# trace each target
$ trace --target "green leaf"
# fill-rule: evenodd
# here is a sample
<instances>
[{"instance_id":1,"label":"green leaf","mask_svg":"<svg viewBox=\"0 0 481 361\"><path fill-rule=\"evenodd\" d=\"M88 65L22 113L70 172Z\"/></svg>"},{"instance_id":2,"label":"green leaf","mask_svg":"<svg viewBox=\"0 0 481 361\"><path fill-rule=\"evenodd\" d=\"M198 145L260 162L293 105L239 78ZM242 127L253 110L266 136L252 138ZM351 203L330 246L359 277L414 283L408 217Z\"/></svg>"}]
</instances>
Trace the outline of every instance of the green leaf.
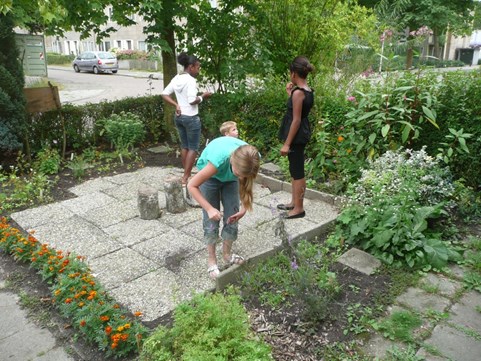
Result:
<instances>
[{"instance_id":1,"label":"green leaf","mask_svg":"<svg viewBox=\"0 0 481 361\"><path fill-rule=\"evenodd\" d=\"M466 145L466 141L465 138L460 138L462 137L458 138L458 141L462 149L467 153L469 153L469 150Z\"/></svg>"},{"instance_id":2,"label":"green leaf","mask_svg":"<svg viewBox=\"0 0 481 361\"><path fill-rule=\"evenodd\" d=\"M384 139L387 135L390 129L390 125L388 124L387 124L382 127L381 132Z\"/></svg>"},{"instance_id":3,"label":"green leaf","mask_svg":"<svg viewBox=\"0 0 481 361\"><path fill-rule=\"evenodd\" d=\"M380 232L376 233L374 237L373 236L373 241L378 248L382 247L384 245L390 241L394 233L394 231L390 229Z\"/></svg>"},{"instance_id":4,"label":"green leaf","mask_svg":"<svg viewBox=\"0 0 481 361\"><path fill-rule=\"evenodd\" d=\"M373 110L375 111L371 111L366 113L362 116L357 119L359 121L369 118L378 113L379 113L379 110Z\"/></svg>"},{"instance_id":5,"label":"green leaf","mask_svg":"<svg viewBox=\"0 0 481 361\"><path fill-rule=\"evenodd\" d=\"M370 144L373 144L376 138L376 134L375 133L371 133L369 137L369 140Z\"/></svg>"},{"instance_id":6,"label":"green leaf","mask_svg":"<svg viewBox=\"0 0 481 361\"><path fill-rule=\"evenodd\" d=\"M410 131L411 131L410 127L406 126L405 126L402 132L402 143L406 143L406 142L409 137Z\"/></svg>"}]
</instances>

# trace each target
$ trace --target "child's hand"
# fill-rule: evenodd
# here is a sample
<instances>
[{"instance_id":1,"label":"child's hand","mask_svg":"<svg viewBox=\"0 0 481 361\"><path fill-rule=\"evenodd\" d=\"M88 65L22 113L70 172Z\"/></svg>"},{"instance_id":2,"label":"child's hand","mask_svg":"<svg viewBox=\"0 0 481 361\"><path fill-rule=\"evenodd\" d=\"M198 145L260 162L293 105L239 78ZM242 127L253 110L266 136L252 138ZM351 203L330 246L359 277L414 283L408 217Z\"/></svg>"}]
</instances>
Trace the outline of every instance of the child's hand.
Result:
<instances>
[{"instance_id":1,"label":"child's hand","mask_svg":"<svg viewBox=\"0 0 481 361\"><path fill-rule=\"evenodd\" d=\"M292 90L294 86L295 85L291 82L288 82L286 85L286 91L289 96L291 95Z\"/></svg>"},{"instance_id":2,"label":"child's hand","mask_svg":"<svg viewBox=\"0 0 481 361\"><path fill-rule=\"evenodd\" d=\"M202 98L206 99L210 97L212 94L211 92L205 92L201 95L202 97Z\"/></svg>"},{"instance_id":3,"label":"child's hand","mask_svg":"<svg viewBox=\"0 0 481 361\"><path fill-rule=\"evenodd\" d=\"M229 217L227 221L227 224L235 223L237 222L245 215L246 211L245 209L241 208L242 209L238 212Z\"/></svg>"},{"instance_id":4,"label":"child's hand","mask_svg":"<svg viewBox=\"0 0 481 361\"><path fill-rule=\"evenodd\" d=\"M215 208L211 208L211 209L207 211L208 216L210 220L219 221L221 220L222 216L221 212Z\"/></svg>"}]
</instances>

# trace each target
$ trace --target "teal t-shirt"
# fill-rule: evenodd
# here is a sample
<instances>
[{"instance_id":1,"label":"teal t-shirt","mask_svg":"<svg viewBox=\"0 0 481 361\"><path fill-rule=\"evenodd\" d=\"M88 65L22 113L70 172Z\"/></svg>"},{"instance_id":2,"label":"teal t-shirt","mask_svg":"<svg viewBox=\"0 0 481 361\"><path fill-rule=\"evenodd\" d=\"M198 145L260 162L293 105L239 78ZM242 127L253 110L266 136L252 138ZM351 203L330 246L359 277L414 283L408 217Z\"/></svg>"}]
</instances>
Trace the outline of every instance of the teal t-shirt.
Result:
<instances>
[{"instance_id":1,"label":"teal t-shirt","mask_svg":"<svg viewBox=\"0 0 481 361\"><path fill-rule=\"evenodd\" d=\"M211 141L203 151L200 156L197 162L197 168L200 170L204 168L209 162L212 163L217 170L217 172L213 177L222 182L234 181L238 178L233 174L230 163L230 156L237 148L248 143L237 138L228 136L221 136Z\"/></svg>"}]
</instances>

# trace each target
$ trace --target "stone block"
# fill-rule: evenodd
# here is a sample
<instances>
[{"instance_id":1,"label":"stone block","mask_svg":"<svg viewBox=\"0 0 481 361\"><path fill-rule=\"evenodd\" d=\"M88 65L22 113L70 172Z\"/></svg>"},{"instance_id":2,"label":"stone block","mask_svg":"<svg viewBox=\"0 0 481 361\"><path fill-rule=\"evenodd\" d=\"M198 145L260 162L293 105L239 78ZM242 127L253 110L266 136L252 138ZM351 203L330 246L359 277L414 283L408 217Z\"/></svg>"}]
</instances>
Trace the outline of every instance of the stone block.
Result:
<instances>
[{"instance_id":1,"label":"stone block","mask_svg":"<svg viewBox=\"0 0 481 361\"><path fill-rule=\"evenodd\" d=\"M166 206L167 212L174 213L181 213L186 211L186 205L182 188L181 177L172 176L167 178L164 184L164 190L166 198Z\"/></svg>"},{"instance_id":2,"label":"stone block","mask_svg":"<svg viewBox=\"0 0 481 361\"><path fill-rule=\"evenodd\" d=\"M158 191L154 188L149 186L145 186L140 187L138 191L138 206L140 218L144 220L151 220L159 218L161 214L159 207L158 195Z\"/></svg>"}]
</instances>

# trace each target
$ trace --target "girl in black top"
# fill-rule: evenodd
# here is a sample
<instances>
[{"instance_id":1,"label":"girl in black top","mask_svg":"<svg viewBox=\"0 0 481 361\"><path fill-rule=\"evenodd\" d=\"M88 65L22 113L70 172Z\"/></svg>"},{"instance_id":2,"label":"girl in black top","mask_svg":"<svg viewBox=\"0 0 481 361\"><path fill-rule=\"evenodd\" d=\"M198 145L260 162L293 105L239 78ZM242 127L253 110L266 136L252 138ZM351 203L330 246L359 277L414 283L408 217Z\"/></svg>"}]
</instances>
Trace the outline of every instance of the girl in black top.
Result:
<instances>
[{"instance_id":1,"label":"girl in black top","mask_svg":"<svg viewBox=\"0 0 481 361\"><path fill-rule=\"evenodd\" d=\"M290 66L290 77L291 81L286 85L286 90L289 96L287 104L287 111L284 117L279 133L280 139L284 142L280 152L282 156L288 156L290 174L292 178L292 197L289 203L276 205L278 209L289 211L280 215L284 218L288 219L305 217L305 212L303 202L306 186L304 168L304 163L305 157L304 153L305 147L310 138L311 134L308 115L313 105L314 99L313 90L308 86L306 77L314 69L306 57L298 56L293 61Z\"/></svg>"}]
</instances>

